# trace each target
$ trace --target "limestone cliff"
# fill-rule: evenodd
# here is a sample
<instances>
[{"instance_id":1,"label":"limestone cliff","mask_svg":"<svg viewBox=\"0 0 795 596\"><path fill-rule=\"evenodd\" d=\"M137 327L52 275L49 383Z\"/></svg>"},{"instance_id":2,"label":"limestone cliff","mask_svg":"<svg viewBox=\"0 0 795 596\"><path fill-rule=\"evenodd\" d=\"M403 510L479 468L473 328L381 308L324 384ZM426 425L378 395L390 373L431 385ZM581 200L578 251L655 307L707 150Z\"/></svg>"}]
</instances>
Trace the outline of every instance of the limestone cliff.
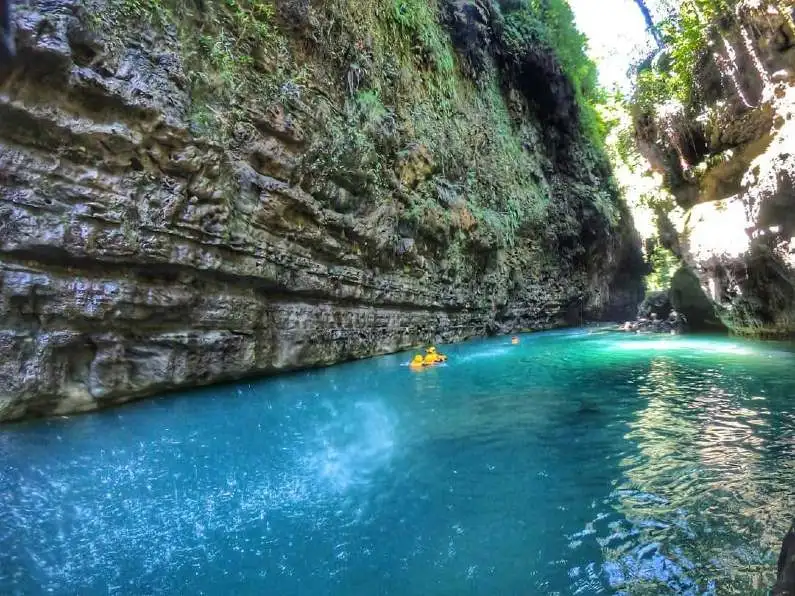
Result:
<instances>
[{"instance_id":1,"label":"limestone cliff","mask_svg":"<svg viewBox=\"0 0 795 596\"><path fill-rule=\"evenodd\" d=\"M709 43L692 70L694 91L688 102L670 101L653 105L636 104L635 124L639 149L662 176L678 205L677 213L659 213L660 240L698 274L705 292L716 304L718 315L731 330L752 335L789 336L795 333L795 143L795 6L790 2L731 1L726 4L733 7L703 27ZM664 72L669 58L664 51L655 61L655 68Z\"/></svg>"},{"instance_id":2,"label":"limestone cliff","mask_svg":"<svg viewBox=\"0 0 795 596\"><path fill-rule=\"evenodd\" d=\"M530 42L519 48L505 43L504 10L488 1L292 0L35 0L12 3L17 56L0 74L0 420L89 410L166 390L375 355L430 342L448 342L483 334L547 328L621 313L638 303L640 258L631 220L617 196L604 156L583 133L571 84L549 46Z\"/></svg>"}]
</instances>

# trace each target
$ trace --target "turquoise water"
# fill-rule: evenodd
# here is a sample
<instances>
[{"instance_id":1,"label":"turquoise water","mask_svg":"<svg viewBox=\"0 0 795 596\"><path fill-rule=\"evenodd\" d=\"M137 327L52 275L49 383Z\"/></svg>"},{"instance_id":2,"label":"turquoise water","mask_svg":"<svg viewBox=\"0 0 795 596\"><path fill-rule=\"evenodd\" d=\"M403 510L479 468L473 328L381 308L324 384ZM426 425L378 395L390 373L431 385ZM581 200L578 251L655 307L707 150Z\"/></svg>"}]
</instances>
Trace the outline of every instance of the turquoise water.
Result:
<instances>
[{"instance_id":1,"label":"turquoise water","mask_svg":"<svg viewBox=\"0 0 795 596\"><path fill-rule=\"evenodd\" d=\"M795 350L784 345L747 342L734 339L627 336L595 328L526 335L518 347L503 338L447 347L448 365L415 373L400 365L410 358L404 354L261 381L195 391L96 414L0 427L0 594L187 594L360 595L764 593L773 580L778 547L795 511Z\"/></svg>"}]
</instances>

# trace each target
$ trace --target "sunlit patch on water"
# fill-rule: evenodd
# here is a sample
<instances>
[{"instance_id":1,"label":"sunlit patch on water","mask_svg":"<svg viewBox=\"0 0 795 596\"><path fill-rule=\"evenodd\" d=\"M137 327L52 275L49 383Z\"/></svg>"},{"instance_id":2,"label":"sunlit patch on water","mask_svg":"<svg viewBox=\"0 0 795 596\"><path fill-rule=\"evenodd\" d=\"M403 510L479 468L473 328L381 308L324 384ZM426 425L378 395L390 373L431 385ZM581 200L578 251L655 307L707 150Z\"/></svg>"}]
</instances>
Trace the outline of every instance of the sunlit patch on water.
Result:
<instances>
[{"instance_id":1,"label":"sunlit patch on water","mask_svg":"<svg viewBox=\"0 0 795 596\"><path fill-rule=\"evenodd\" d=\"M478 361L488 359L498 358L507 354L515 353L517 346L506 344L502 345L476 351L478 352L462 354L456 358L456 362L460 364Z\"/></svg>"},{"instance_id":2,"label":"sunlit patch on water","mask_svg":"<svg viewBox=\"0 0 795 596\"><path fill-rule=\"evenodd\" d=\"M87 416L5 427L0 432L0 594L72 593L87 594L201 593L206 594L489 594L560 593L681 594L763 593L775 574L776 549L795 509L795 360L789 346L709 338L631 338L597 329L527 335L517 347L502 338L450 347L448 364L427 375L408 371L405 354L257 382L208 389Z\"/></svg>"},{"instance_id":3,"label":"sunlit patch on water","mask_svg":"<svg viewBox=\"0 0 795 596\"><path fill-rule=\"evenodd\" d=\"M637 341L620 341L613 344L616 349L649 352L687 352L744 355L749 355L754 353L752 349L746 346L742 346L726 341L691 341L679 338L663 339Z\"/></svg>"}]
</instances>

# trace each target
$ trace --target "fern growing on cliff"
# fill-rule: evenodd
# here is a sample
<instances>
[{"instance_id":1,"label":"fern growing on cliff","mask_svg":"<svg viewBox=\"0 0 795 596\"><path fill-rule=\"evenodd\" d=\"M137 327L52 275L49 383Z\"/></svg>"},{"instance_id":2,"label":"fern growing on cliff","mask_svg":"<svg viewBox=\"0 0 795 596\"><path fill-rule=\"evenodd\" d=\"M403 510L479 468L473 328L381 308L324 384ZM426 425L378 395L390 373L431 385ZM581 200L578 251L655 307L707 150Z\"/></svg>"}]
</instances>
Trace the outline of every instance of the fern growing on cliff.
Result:
<instances>
[{"instance_id":1,"label":"fern growing on cliff","mask_svg":"<svg viewBox=\"0 0 795 596\"><path fill-rule=\"evenodd\" d=\"M595 106L605 102L605 94L598 84L598 71L596 65L587 55L587 39L576 27L574 14L566 0L525 0L505 10L505 39L514 52L519 53L527 46L537 46L546 47L559 61L562 69L573 85L579 109L581 121L587 135L597 147L603 147L608 128Z\"/></svg>"},{"instance_id":2,"label":"fern growing on cliff","mask_svg":"<svg viewBox=\"0 0 795 596\"><path fill-rule=\"evenodd\" d=\"M427 0L392 0L392 18L401 30L408 34L412 39L422 50L427 53L434 66L444 73L451 73L454 67L454 62L447 43L438 26L436 4Z\"/></svg>"}]
</instances>

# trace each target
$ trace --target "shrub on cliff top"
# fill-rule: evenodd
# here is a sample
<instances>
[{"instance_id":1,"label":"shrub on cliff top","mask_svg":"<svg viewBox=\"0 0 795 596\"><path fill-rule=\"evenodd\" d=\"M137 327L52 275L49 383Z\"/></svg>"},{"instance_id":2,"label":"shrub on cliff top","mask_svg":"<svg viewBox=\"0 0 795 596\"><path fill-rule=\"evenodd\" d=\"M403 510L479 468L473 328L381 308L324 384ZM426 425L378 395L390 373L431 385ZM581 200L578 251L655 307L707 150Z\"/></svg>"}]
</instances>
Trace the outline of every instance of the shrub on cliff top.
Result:
<instances>
[{"instance_id":1,"label":"shrub on cliff top","mask_svg":"<svg viewBox=\"0 0 795 596\"><path fill-rule=\"evenodd\" d=\"M545 49L558 60L563 71L572 84L582 126L588 136L597 147L603 147L608 128L596 108L597 104L605 103L605 96L598 84L598 73L596 65L587 55L587 38L577 29L573 12L566 0L524 0L520 2L502 3L505 15L504 44L508 51L516 55L538 48Z\"/></svg>"},{"instance_id":2,"label":"shrub on cliff top","mask_svg":"<svg viewBox=\"0 0 795 596\"><path fill-rule=\"evenodd\" d=\"M586 54L587 38L577 29L573 12L566 0L527 0L522 7L506 12L506 31L515 43L525 43L525 40L548 45L554 52L564 71L585 99L593 99L598 91L597 79L598 75L596 65Z\"/></svg>"}]
</instances>

